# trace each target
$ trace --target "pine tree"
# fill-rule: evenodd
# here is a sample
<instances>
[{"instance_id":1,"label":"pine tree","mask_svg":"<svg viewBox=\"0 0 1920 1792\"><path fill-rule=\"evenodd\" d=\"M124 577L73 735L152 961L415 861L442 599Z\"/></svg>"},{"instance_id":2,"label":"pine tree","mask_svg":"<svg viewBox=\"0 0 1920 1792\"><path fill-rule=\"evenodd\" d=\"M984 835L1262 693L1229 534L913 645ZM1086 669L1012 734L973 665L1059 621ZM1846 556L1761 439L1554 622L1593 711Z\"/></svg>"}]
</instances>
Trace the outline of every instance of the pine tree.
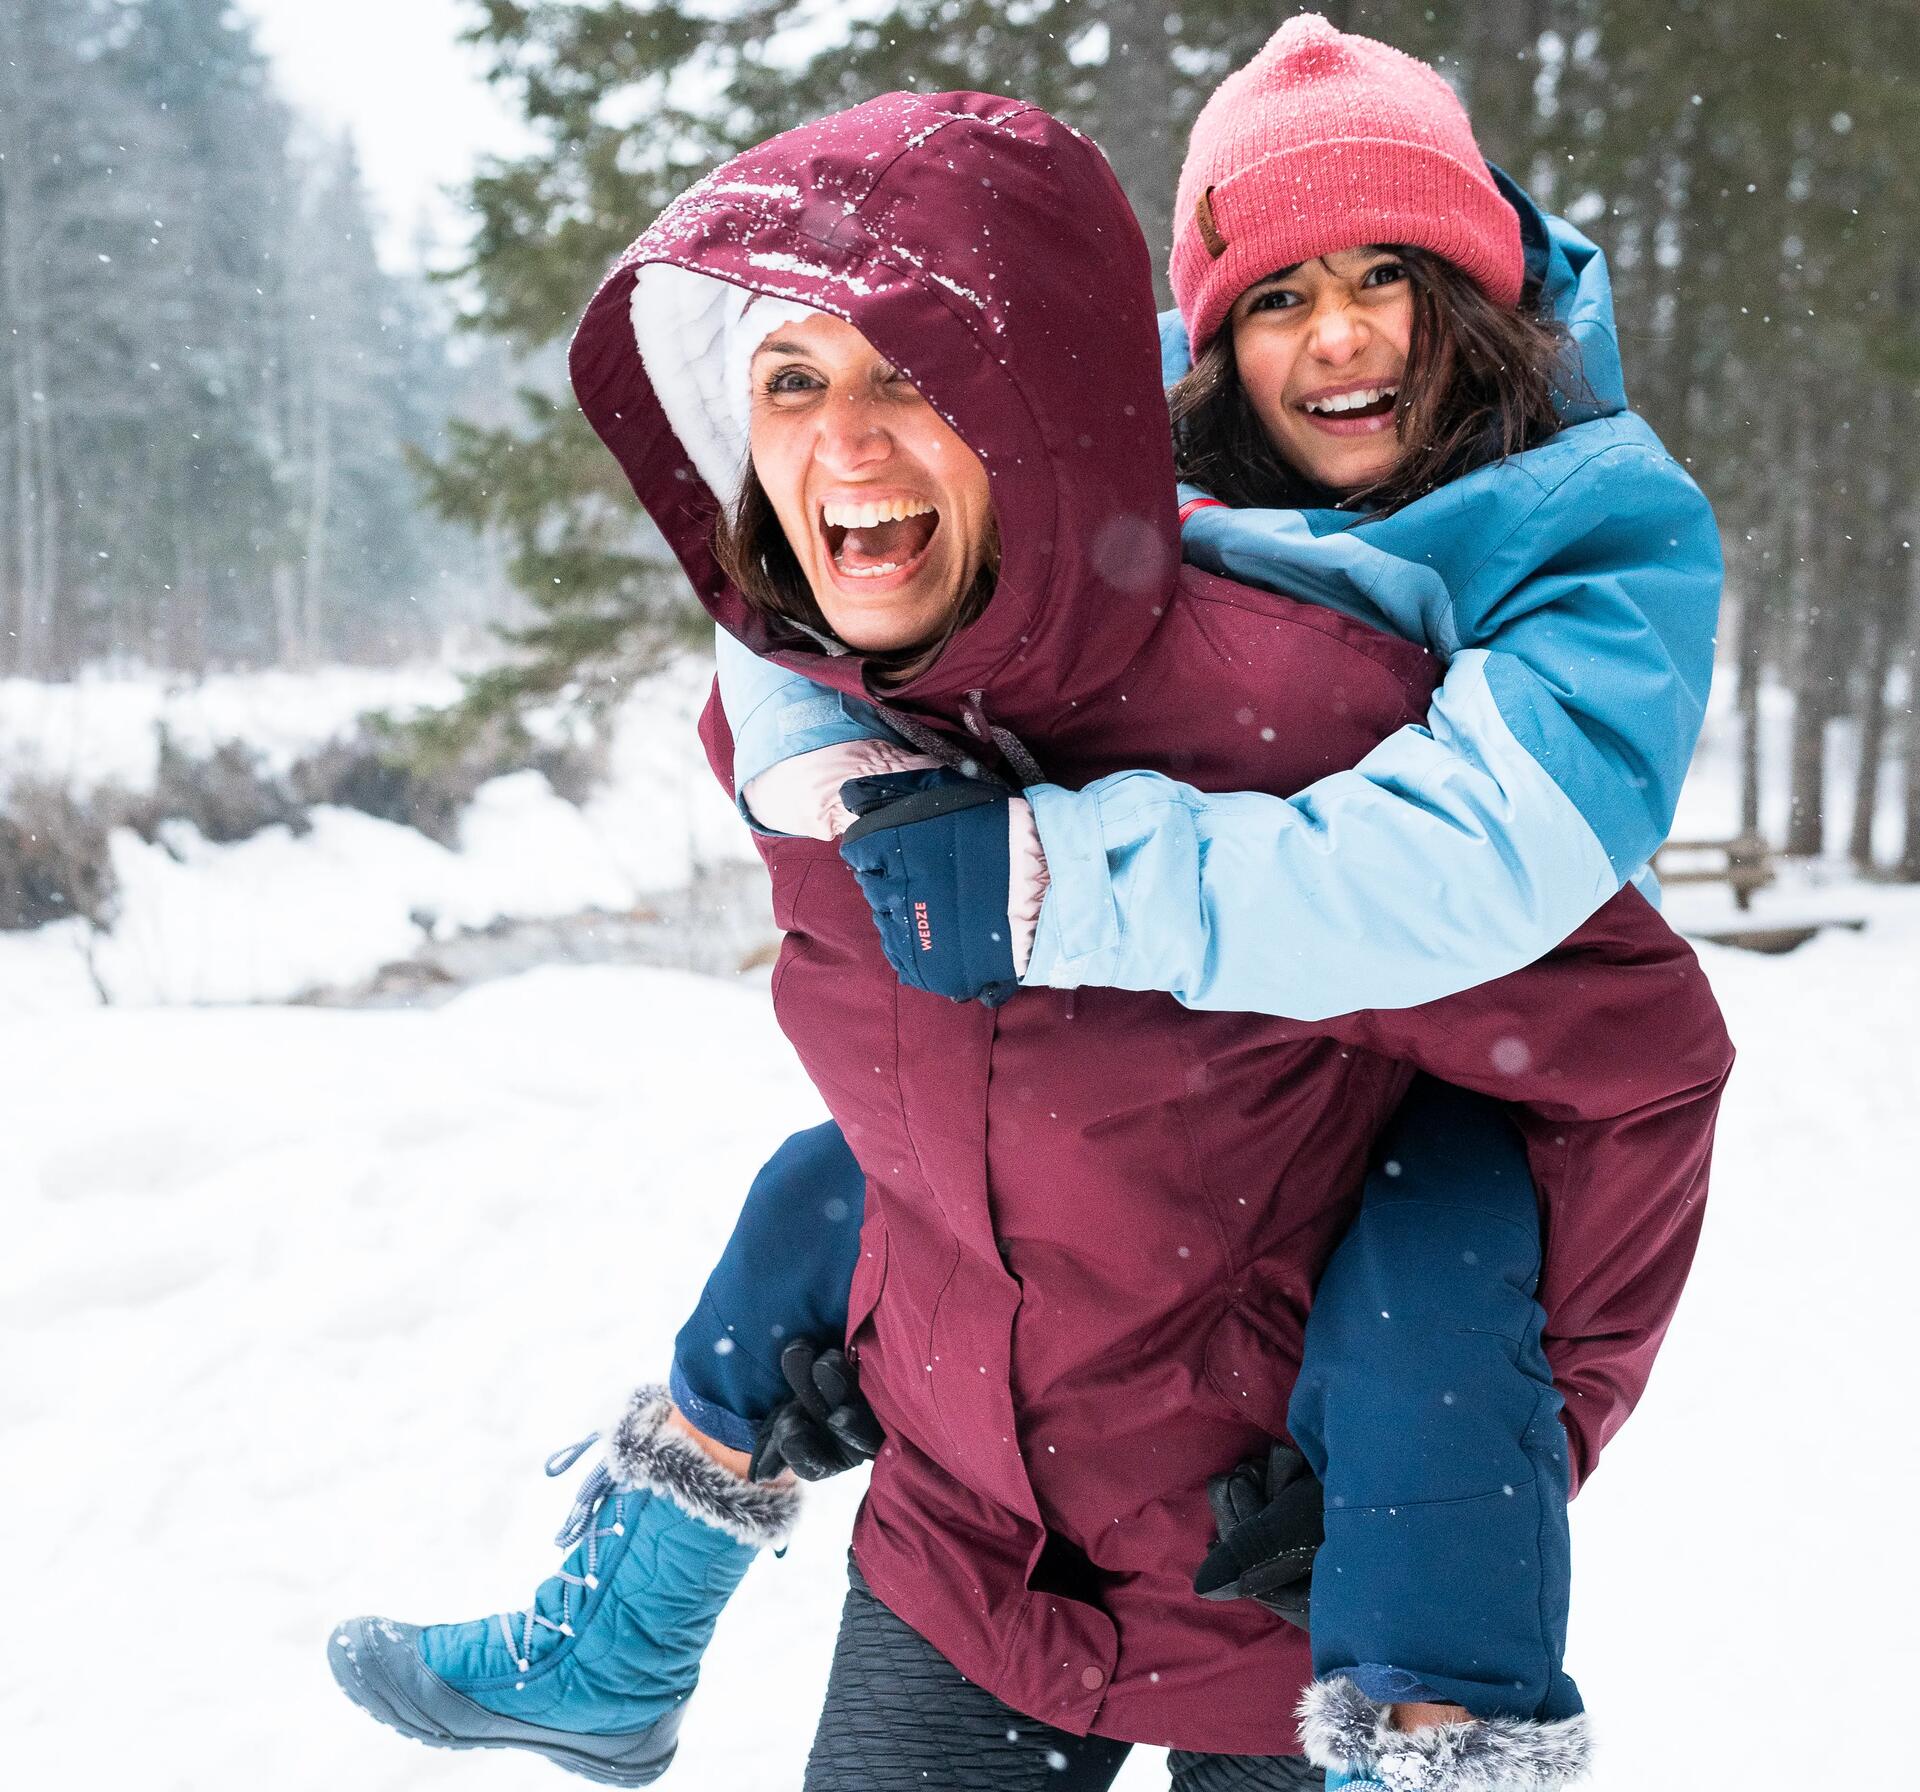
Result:
<instances>
[{"instance_id":1,"label":"pine tree","mask_svg":"<svg viewBox=\"0 0 1920 1792\"><path fill-rule=\"evenodd\" d=\"M726 15L680 1L588 0L582 4L485 0L471 39L491 53L493 80L510 88L541 142L529 155L488 165L471 188L480 222L463 275L479 294L472 325L504 336L533 366L550 368L601 272L671 197L725 156L804 119L898 88L938 91L987 84L1041 104L1103 138L1165 261L1177 145L1210 87L1272 31L1270 8L1238 0L1187 19L1177 40L1164 10L1126 0L903 0L882 16L852 22L828 44L801 27L818 13L795 0L749 5ZM589 701L618 693L637 671L707 631L614 465L556 382L527 387L512 425L460 424L430 472L430 495L443 516L502 533L512 544L510 572L536 612L532 623L507 632L517 657L475 681L461 715L468 724L558 692Z\"/></svg>"},{"instance_id":2,"label":"pine tree","mask_svg":"<svg viewBox=\"0 0 1920 1792\"><path fill-rule=\"evenodd\" d=\"M379 268L359 177L342 150L310 151L272 90L246 20L223 0L23 0L0 8L0 582L0 668L56 677L104 655L188 668L325 654L390 655L435 639L442 624L429 605L445 565L486 577L487 555L426 513L406 444L435 440L458 381L445 353L446 322L418 286Z\"/></svg>"},{"instance_id":3,"label":"pine tree","mask_svg":"<svg viewBox=\"0 0 1920 1792\"><path fill-rule=\"evenodd\" d=\"M5 323L4 447L0 449L0 517L6 522L0 553L0 665L41 673L70 669L80 653L86 607L101 604L118 538L114 512L93 478L103 444L126 430L139 404L123 375L138 304L129 304L129 286L138 282L147 207L137 168L154 135L150 118L125 114L112 51L112 10L103 4L21 0L0 11L0 316Z\"/></svg>"}]
</instances>

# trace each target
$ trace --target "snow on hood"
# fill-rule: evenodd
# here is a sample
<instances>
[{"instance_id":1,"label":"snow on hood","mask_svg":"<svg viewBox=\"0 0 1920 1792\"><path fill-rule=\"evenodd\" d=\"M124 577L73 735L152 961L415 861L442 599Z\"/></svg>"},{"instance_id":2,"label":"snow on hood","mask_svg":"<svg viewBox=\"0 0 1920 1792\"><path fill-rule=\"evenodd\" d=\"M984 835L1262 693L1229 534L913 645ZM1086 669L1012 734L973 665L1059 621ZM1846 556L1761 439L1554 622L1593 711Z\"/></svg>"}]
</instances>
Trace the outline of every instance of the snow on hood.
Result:
<instances>
[{"instance_id":1,"label":"snow on hood","mask_svg":"<svg viewBox=\"0 0 1920 1792\"><path fill-rule=\"evenodd\" d=\"M995 720L1035 728L1116 677L1154 629L1178 570L1174 485L1147 249L1113 174L1091 142L1034 107L992 95L898 93L783 134L727 163L676 199L622 257L590 303L571 347L571 374L583 410L619 462L712 616L751 648L839 688L866 695L862 656L827 657L803 632L755 614L713 561L709 542L720 498L737 475L741 439L728 437L730 299L716 283L845 318L908 377L985 462L1002 539L1002 576L989 609L889 703L949 717L960 694L982 689Z\"/></svg>"}]
</instances>

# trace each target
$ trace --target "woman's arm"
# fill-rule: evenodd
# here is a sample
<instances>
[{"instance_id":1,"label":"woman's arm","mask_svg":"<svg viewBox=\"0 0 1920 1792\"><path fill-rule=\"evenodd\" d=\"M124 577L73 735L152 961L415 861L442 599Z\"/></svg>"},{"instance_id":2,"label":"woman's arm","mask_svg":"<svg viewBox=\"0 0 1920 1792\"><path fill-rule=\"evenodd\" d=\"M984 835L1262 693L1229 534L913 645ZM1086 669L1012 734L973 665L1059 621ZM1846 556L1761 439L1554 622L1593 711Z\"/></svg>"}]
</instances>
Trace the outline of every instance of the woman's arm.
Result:
<instances>
[{"instance_id":1,"label":"woman's arm","mask_svg":"<svg viewBox=\"0 0 1920 1792\"><path fill-rule=\"evenodd\" d=\"M1202 509L1187 522L1183 546L1197 565L1318 601L1432 646L1451 660L1425 725L1399 730L1353 768L1326 777L1289 799L1203 792L1153 772L1117 773L1074 793L1046 785L1029 792L1052 883L1024 983L1165 990L1189 1005L1319 1018L1357 1008L1414 1006L1505 974L1555 946L1640 868L1666 833L1704 712L1720 586L1718 535L1703 497L1637 418L1619 416L1580 426L1534 454L1472 475L1404 512L1351 533L1317 537L1300 513ZM1413 512L1445 502L1449 521Z\"/></svg>"}]
</instances>

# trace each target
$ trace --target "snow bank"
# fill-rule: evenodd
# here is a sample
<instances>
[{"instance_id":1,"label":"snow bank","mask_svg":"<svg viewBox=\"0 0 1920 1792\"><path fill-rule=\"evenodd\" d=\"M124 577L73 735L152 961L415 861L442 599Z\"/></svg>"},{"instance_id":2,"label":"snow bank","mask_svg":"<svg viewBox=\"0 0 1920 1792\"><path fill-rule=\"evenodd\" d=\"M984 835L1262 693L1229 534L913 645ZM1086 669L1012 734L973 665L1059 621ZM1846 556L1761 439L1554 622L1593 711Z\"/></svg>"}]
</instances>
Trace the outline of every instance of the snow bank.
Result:
<instances>
[{"instance_id":1,"label":"snow bank","mask_svg":"<svg viewBox=\"0 0 1920 1792\"><path fill-rule=\"evenodd\" d=\"M112 839L113 862L121 891L121 919L93 951L94 972L116 1002L207 1003L273 1000L317 988L352 984L385 963L406 957L425 929L438 932L485 925L501 916L534 919L631 908L640 893L580 811L555 796L540 773L525 772L484 785L462 823L459 851L447 850L414 830L346 809L318 807L301 837L279 826L230 847L209 846L191 827L170 828L157 846L121 830Z\"/></svg>"},{"instance_id":2,"label":"snow bank","mask_svg":"<svg viewBox=\"0 0 1920 1792\"><path fill-rule=\"evenodd\" d=\"M0 1494L0 1580L24 1623L0 1681L0 1726L17 1781L153 1786L183 1792L387 1792L453 1785L557 1792L555 1769L534 1760L431 1753L378 1729L336 1693L323 1660L331 1622L361 1610L432 1621L520 1605L556 1558L548 1543L572 1489L537 1473L546 1452L589 1430L625 1381L656 1374L752 1172L775 1141L819 1111L758 990L670 972L554 969L484 986L435 1011L95 1010L0 1028L9 1103L0 1166L10 1224L0 1263L0 1417L10 1457ZM1646 1401L1576 1505L1572 1656L1603 1738L1594 1792L1680 1786L1795 1792L1824 1772L1830 1750L1802 1714L1857 1705L1862 1667L1896 1689L1920 1667L1904 1501L1920 1468L1904 1384L1920 1207L1911 1198L1920 1131L1920 897L1864 935L1828 935L1787 959L1706 954L1739 1046L1700 1264ZM818 1491L791 1554L757 1564L717 1638L669 1787L793 1787L827 1673L857 1476ZM1792 1690L1764 1722L1719 1724L1702 1759L1699 1712L1748 1709L1755 1686ZM1144 1749L1121 1781L1135 1792L1166 1782ZM80 1658L58 1638L116 1638Z\"/></svg>"},{"instance_id":3,"label":"snow bank","mask_svg":"<svg viewBox=\"0 0 1920 1792\"><path fill-rule=\"evenodd\" d=\"M522 772L485 784L461 819L457 850L446 849L413 829L341 808L315 808L305 835L276 826L234 845L212 846L187 824L168 825L158 845L117 830L110 849L121 898L112 934L97 939L72 923L0 936L0 1016L47 1012L107 997L119 1004L281 1001L318 988L355 985L416 948L423 928L440 936L500 920L546 920L593 910L624 914L655 893L684 888L704 866L753 858L750 840L708 769L693 728L712 673L695 659L644 682L621 708L611 736L608 781L580 808L558 797L538 772ZM136 682L0 687L0 701L24 688L41 708L33 728L24 708L9 713L22 763L61 771L83 789L114 778L132 786L153 776L153 721L163 717L188 740L210 748L237 728L281 768L348 728L375 700L397 707L454 694L448 675L332 672L304 681L277 675L209 683L199 701Z\"/></svg>"},{"instance_id":4,"label":"snow bank","mask_svg":"<svg viewBox=\"0 0 1920 1792\"><path fill-rule=\"evenodd\" d=\"M28 774L49 778L83 794L111 783L136 792L152 788L157 764L157 731L162 725L182 749L200 758L225 741L242 740L263 757L270 770L284 772L296 759L351 729L359 716L373 709L404 713L451 703L461 692L457 674L441 667L374 668L330 667L307 673L281 671L212 676L196 684L151 673L118 675L91 671L71 683L44 684L17 678L0 679L0 783Z\"/></svg>"},{"instance_id":5,"label":"snow bank","mask_svg":"<svg viewBox=\"0 0 1920 1792\"><path fill-rule=\"evenodd\" d=\"M579 809L563 801L533 772L487 784L463 818L457 850L447 851L410 829L341 810L318 809L306 837L274 829L234 846L213 847L182 826L153 847L124 832L112 844L123 902L112 937L95 940L70 923L0 937L0 1015L43 1014L100 1000L139 1004L280 1001L323 987L352 987L418 947L423 927L438 937L502 920L541 921L598 909L621 914L659 893L684 889L703 869L752 860L751 842L711 777L693 730L711 678L709 662L695 655L636 686L620 710L610 739L609 778ZM137 789L153 781L156 722L194 753L242 738L277 771L347 730L370 707L404 712L457 695L457 677L441 667L392 671L334 668L306 675L274 673L218 678L188 689L149 678L90 677L67 687L0 680L0 781L30 769L85 790L110 781ZM1724 680L1682 796L1676 836L1725 838L1738 830L1738 721ZM1787 922L1878 916L1889 899L1853 880L1844 864L1789 867L1751 918ZM1771 806L1763 819L1777 838L1784 827L1791 696L1772 688L1762 693L1762 743ZM1722 929L1740 920L1723 886L1673 889L1667 911L1683 930ZM1837 724L1829 735L1831 841L1844 842L1853 774L1850 728ZM1899 780L1884 779L1878 824L1883 854L1897 845Z\"/></svg>"}]
</instances>

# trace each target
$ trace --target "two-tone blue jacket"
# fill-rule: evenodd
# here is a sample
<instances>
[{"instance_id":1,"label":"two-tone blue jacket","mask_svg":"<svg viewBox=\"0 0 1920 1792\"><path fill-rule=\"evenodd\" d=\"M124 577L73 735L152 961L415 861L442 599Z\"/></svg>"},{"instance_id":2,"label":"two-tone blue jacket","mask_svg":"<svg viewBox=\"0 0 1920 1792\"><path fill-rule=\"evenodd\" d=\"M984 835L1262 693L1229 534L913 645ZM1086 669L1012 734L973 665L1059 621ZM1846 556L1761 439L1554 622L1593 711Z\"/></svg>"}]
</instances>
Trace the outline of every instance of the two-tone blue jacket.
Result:
<instances>
[{"instance_id":1,"label":"two-tone blue jacket","mask_svg":"<svg viewBox=\"0 0 1920 1792\"><path fill-rule=\"evenodd\" d=\"M1401 729L1360 762L1283 800L1258 793L1209 794L1153 771L1119 772L1076 791L1042 783L1027 789L1050 879L1024 984L1162 990L1190 1006L1316 1018L1360 1009L1414 1006L1505 975L1554 947L1645 865L1668 829L1705 710L1723 569L1717 530L1705 498L1643 420L1627 409L1604 256L1574 227L1544 214L1495 171L1521 216L1530 272L1572 338L1585 389L1562 394L1563 429L1539 447L1473 471L1392 514L1200 507L1183 526L1184 556L1204 569L1319 604L1426 645L1448 663L1425 725ZM734 738L738 786L794 753L888 733L873 711L756 657L724 633L719 639L720 690ZM1162 318L1163 370L1169 382L1186 370L1187 343L1177 312Z\"/></svg>"}]
</instances>

